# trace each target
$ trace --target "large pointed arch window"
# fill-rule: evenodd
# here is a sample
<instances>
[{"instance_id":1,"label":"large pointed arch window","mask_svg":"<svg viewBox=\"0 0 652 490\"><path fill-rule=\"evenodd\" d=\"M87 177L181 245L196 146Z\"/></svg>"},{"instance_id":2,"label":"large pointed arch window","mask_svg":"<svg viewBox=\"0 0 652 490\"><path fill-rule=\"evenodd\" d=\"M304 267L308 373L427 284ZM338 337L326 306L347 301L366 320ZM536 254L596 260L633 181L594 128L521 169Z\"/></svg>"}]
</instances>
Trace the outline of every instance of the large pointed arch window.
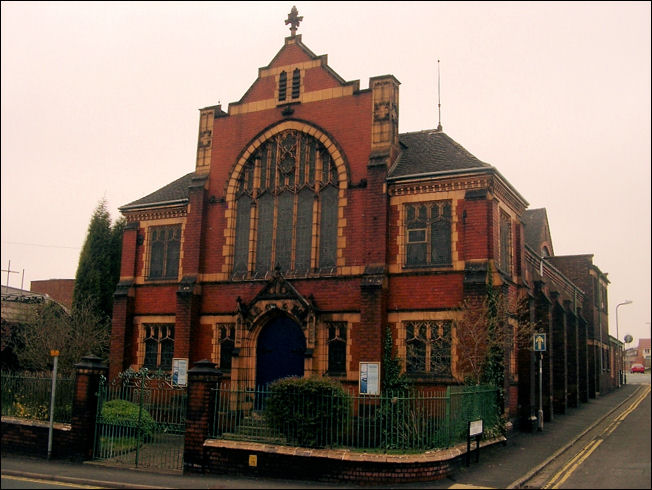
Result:
<instances>
[{"instance_id":1,"label":"large pointed arch window","mask_svg":"<svg viewBox=\"0 0 652 490\"><path fill-rule=\"evenodd\" d=\"M261 145L245 164L237 181L236 204L235 243L233 277L263 277L278 267L283 274L306 275L312 272L331 273L335 271L337 253L338 179L336 165L322 143L312 136L297 130L287 130L276 134Z\"/></svg>"}]
</instances>

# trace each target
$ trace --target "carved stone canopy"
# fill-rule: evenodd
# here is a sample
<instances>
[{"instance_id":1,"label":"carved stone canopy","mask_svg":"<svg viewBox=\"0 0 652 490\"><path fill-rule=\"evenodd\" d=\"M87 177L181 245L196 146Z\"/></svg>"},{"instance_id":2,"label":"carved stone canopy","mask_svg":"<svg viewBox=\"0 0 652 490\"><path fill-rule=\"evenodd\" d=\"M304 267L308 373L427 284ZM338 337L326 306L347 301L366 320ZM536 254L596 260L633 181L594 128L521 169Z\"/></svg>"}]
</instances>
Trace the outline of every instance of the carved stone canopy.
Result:
<instances>
[{"instance_id":1,"label":"carved stone canopy","mask_svg":"<svg viewBox=\"0 0 652 490\"><path fill-rule=\"evenodd\" d=\"M263 287L250 303L245 303L240 297L236 298L238 315L244 323L251 327L264 315L273 312L285 312L299 321L305 326L307 320L315 317L316 309L312 295L306 298L293 287L277 269L273 276Z\"/></svg>"}]
</instances>

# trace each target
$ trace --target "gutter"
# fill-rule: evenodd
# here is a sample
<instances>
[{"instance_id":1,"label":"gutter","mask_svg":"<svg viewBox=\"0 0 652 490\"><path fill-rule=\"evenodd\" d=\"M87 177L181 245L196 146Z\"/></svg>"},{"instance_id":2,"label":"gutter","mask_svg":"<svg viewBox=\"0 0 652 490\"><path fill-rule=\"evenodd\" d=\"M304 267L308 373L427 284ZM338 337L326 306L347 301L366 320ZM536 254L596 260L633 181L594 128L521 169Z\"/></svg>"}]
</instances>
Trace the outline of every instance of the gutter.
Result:
<instances>
[{"instance_id":1,"label":"gutter","mask_svg":"<svg viewBox=\"0 0 652 490\"><path fill-rule=\"evenodd\" d=\"M146 209L157 207L167 207L180 205L184 205L188 203L187 197L182 199L172 200L160 202L152 203L148 203L132 205L127 205L117 208L120 212L141 210Z\"/></svg>"}]
</instances>

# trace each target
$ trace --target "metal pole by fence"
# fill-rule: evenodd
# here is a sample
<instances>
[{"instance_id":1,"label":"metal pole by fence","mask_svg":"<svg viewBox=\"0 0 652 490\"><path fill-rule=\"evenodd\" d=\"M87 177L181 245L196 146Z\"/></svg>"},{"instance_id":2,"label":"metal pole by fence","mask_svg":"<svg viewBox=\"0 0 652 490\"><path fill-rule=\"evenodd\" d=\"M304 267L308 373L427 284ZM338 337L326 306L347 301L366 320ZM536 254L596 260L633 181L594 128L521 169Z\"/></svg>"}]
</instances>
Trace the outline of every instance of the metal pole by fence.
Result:
<instances>
[{"instance_id":1,"label":"metal pole by fence","mask_svg":"<svg viewBox=\"0 0 652 490\"><path fill-rule=\"evenodd\" d=\"M53 369L51 386L50 409L49 429L48 436L48 442L47 459L50 460L52 451L53 431L54 416L55 404L56 386L57 374L57 370L59 351L57 350L51 350L50 354L54 359L54 364Z\"/></svg>"}]
</instances>

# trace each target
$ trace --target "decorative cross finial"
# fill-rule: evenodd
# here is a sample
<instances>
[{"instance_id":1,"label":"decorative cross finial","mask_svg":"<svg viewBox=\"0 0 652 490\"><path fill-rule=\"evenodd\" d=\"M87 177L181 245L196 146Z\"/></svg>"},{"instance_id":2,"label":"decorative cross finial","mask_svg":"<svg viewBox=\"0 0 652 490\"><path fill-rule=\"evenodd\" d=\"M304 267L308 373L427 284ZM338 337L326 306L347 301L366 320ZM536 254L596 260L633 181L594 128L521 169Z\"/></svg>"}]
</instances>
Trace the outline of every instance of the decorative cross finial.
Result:
<instances>
[{"instance_id":1,"label":"decorative cross finial","mask_svg":"<svg viewBox=\"0 0 652 490\"><path fill-rule=\"evenodd\" d=\"M290 24L291 37L296 37L296 31L300 23L303 19L303 16L298 16L298 11L296 7L297 6L293 6L288 16L288 19L285 20L285 25Z\"/></svg>"}]
</instances>

